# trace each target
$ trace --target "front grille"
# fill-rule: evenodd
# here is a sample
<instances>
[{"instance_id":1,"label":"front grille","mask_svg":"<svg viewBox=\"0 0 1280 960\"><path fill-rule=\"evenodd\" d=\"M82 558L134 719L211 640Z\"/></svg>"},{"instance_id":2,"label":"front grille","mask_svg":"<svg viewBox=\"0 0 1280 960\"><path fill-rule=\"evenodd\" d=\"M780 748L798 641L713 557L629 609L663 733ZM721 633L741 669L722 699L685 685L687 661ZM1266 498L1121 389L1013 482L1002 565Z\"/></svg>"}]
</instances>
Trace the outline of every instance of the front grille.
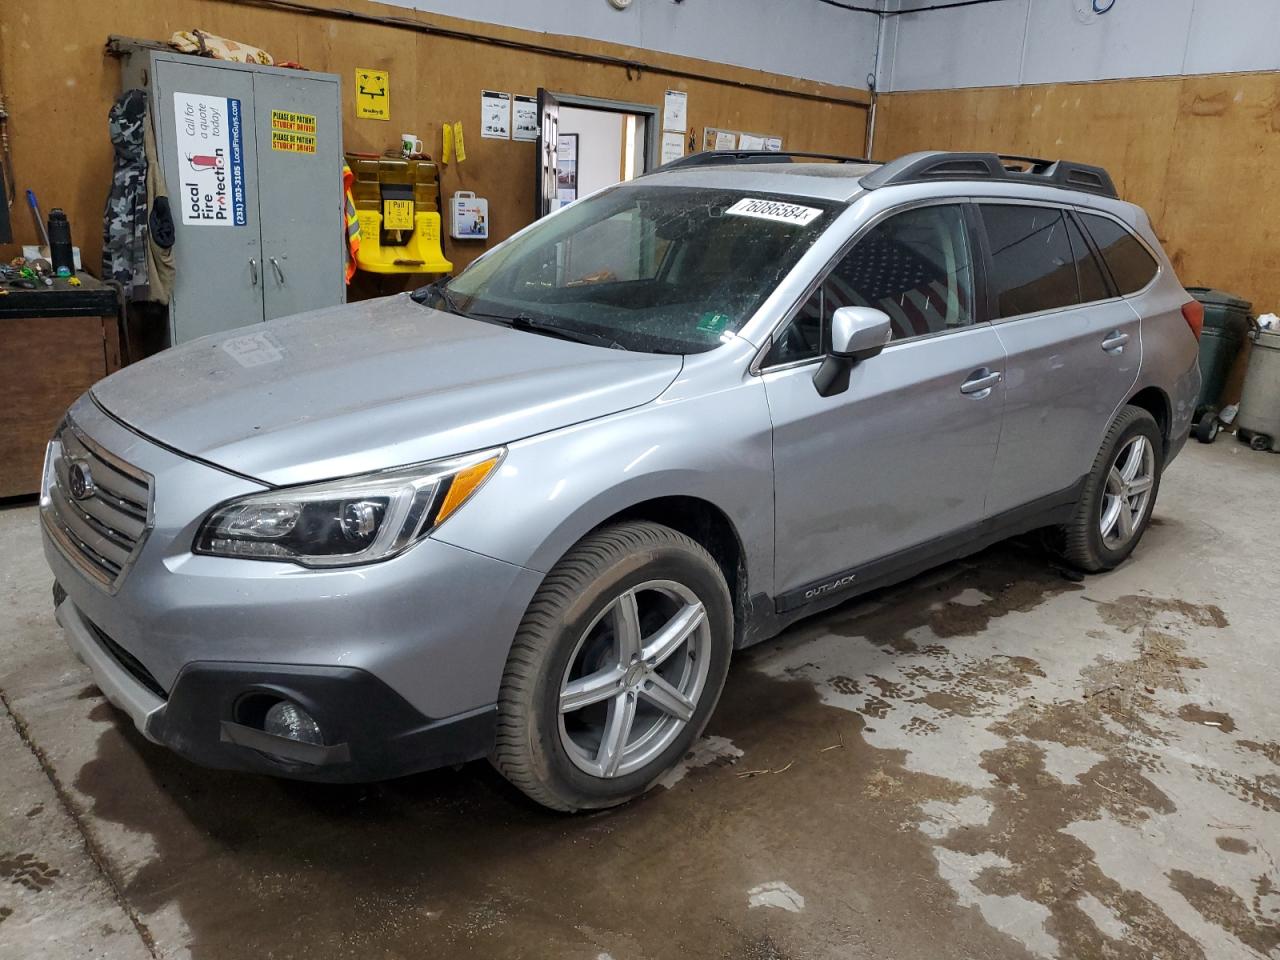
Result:
<instances>
[{"instance_id":1,"label":"front grille","mask_svg":"<svg viewBox=\"0 0 1280 960\"><path fill-rule=\"evenodd\" d=\"M68 418L58 430L48 450L40 509L45 525L66 556L83 571L109 589L114 591L127 571L150 526L151 477L109 453L82 434ZM78 487L79 497L73 496L72 469L83 479L86 474L92 483Z\"/></svg>"}]
</instances>

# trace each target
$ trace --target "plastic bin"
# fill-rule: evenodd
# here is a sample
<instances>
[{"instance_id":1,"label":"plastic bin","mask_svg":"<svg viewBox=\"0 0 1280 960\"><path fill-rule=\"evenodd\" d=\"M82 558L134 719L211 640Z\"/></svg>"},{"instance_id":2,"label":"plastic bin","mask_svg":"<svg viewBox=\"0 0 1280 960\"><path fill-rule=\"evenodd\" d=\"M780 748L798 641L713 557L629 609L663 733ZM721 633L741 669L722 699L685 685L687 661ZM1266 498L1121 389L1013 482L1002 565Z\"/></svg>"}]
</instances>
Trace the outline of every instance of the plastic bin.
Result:
<instances>
[{"instance_id":1,"label":"plastic bin","mask_svg":"<svg viewBox=\"0 0 1280 960\"><path fill-rule=\"evenodd\" d=\"M1196 410L1216 409L1227 378L1250 328L1251 302L1222 291L1209 288L1189 288L1188 292L1205 306L1204 327L1200 341L1199 365L1202 383Z\"/></svg>"},{"instance_id":2,"label":"plastic bin","mask_svg":"<svg viewBox=\"0 0 1280 960\"><path fill-rule=\"evenodd\" d=\"M1254 449L1275 451L1280 440L1280 333L1270 331L1258 330L1253 333L1254 345L1249 358L1248 368L1237 422L1241 439L1248 441Z\"/></svg>"}]
</instances>

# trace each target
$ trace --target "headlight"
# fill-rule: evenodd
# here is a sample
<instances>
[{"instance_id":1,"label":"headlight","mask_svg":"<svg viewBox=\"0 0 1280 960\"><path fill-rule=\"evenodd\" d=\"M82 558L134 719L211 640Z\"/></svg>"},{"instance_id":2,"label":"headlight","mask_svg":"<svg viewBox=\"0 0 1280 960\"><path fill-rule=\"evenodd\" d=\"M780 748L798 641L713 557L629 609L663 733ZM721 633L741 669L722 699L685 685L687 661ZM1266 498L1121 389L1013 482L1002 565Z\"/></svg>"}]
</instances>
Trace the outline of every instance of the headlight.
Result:
<instances>
[{"instance_id":1,"label":"headlight","mask_svg":"<svg viewBox=\"0 0 1280 960\"><path fill-rule=\"evenodd\" d=\"M355 477L264 492L230 502L212 512L200 528L194 547L196 553L233 557L288 561L308 566L340 566L373 562L395 556L420 540L451 516L489 476L504 456L504 449L493 450Z\"/></svg>"}]
</instances>

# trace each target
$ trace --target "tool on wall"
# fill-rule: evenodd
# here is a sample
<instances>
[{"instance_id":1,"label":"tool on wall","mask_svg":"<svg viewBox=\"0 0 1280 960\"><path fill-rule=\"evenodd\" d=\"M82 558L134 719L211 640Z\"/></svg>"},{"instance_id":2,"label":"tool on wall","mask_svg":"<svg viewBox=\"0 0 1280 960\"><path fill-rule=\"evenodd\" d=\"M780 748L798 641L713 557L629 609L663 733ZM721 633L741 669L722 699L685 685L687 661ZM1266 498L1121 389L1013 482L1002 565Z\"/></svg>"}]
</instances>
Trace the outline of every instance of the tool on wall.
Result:
<instances>
[{"instance_id":1,"label":"tool on wall","mask_svg":"<svg viewBox=\"0 0 1280 960\"><path fill-rule=\"evenodd\" d=\"M27 188L26 193L27 200L43 242L43 246L47 249L50 245L49 235L45 223L44 219L41 214L37 199L33 190Z\"/></svg>"}]
</instances>

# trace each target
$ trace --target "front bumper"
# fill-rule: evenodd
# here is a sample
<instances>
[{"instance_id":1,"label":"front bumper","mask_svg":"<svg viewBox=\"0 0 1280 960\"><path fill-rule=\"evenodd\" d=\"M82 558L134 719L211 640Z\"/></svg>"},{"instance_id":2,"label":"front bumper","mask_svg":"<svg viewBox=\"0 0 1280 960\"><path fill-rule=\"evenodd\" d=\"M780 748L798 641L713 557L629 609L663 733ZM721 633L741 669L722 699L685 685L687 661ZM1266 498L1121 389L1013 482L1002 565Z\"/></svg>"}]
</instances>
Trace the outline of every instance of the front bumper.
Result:
<instances>
[{"instance_id":1,"label":"front bumper","mask_svg":"<svg viewBox=\"0 0 1280 960\"><path fill-rule=\"evenodd\" d=\"M89 667L106 698L129 716L145 737L202 766L256 772L282 777L325 782L361 782L381 780L486 756L493 744L496 710L492 705L442 719L427 718L372 674L355 668L200 661L186 665L168 695L159 690L142 665L90 623L69 599L57 605L57 617L75 654ZM290 699L311 713L325 733L325 745L312 745L268 734L249 720L262 712L252 704L275 699Z\"/></svg>"},{"instance_id":2,"label":"front bumper","mask_svg":"<svg viewBox=\"0 0 1280 960\"><path fill-rule=\"evenodd\" d=\"M209 506L263 487L181 456L139 437L82 400L71 412L80 430L154 478L154 498L147 533L126 575L109 590L89 575L45 529L44 553L55 578L58 621L106 696L129 715L142 734L201 764L319 780L377 780L479 757L492 743L494 706L512 637L543 575L429 538L393 560L361 567L310 571L292 564L192 555L189 545ZM277 740L244 721L242 701L254 694L292 698L317 718L326 739L323 748Z\"/></svg>"}]
</instances>

